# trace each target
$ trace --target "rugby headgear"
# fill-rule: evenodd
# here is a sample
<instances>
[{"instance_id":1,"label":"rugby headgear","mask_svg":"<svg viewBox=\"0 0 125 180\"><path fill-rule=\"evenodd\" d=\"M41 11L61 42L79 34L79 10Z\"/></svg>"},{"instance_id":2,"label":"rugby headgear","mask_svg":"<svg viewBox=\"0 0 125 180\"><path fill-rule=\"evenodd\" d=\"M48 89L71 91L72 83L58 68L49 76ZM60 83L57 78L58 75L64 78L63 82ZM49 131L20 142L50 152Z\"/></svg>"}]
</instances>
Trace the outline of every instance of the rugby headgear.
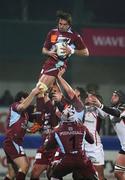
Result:
<instances>
[{"instance_id":1,"label":"rugby headgear","mask_svg":"<svg viewBox=\"0 0 125 180\"><path fill-rule=\"evenodd\" d=\"M115 90L113 93L117 94L119 98L119 103L124 104L125 102L125 93L121 90Z\"/></svg>"},{"instance_id":2,"label":"rugby headgear","mask_svg":"<svg viewBox=\"0 0 125 180\"><path fill-rule=\"evenodd\" d=\"M16 95L14 100L15 102L19 102L22 98L27 98L29 94L27 92L23 91L19 91Z\"/></svg>"}]
</instances>

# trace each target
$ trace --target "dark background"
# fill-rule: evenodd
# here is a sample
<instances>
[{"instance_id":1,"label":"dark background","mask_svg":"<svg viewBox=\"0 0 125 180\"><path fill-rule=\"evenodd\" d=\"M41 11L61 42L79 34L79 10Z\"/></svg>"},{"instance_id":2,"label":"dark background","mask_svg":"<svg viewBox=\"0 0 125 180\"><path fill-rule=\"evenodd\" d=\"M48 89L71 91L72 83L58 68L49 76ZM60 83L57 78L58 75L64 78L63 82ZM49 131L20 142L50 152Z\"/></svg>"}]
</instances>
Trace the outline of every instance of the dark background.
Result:
<instances>
[{"instance_id":1,"label":"dark background","mask_svg":"<svg viewBox=\"0 0 125 180\"><path fill-rule=\"evenodd\" d=\"M86 22L93 23L115 23L120 24L125 22L125 11L124 9L125 5L125 1L123 0L62 0L52 0L54 1L46 0L0 0L0 19L6 19L13 20L11 19L24 20L30 20L39 21L43 20L48 21L55 21L55 12L59 9L61 9L70 12L74 18L75 23L82 23Z\"/></svg>"}]
</instances>

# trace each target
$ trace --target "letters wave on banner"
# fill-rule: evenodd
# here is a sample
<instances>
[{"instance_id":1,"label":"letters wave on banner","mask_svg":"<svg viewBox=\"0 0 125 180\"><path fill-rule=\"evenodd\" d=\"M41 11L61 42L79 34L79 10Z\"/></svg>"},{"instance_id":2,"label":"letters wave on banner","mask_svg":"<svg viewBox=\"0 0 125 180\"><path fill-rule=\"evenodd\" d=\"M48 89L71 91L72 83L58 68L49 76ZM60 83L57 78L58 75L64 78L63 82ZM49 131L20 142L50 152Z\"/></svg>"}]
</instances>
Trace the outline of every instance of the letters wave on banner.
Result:
<instances>
[{"instance_id":1,"label":"letters wave on banner","mask_svg":"<svg viewBox=\"0 0 125 180\"><path fill-rule=\"evenodd\" d=\"M125 56L125 28L118 29L112 28L85 28L81 30L81 34L87 47L88 47L90 54L90 56L116 56L121 57Z\"/></svg>"}]
</instances>

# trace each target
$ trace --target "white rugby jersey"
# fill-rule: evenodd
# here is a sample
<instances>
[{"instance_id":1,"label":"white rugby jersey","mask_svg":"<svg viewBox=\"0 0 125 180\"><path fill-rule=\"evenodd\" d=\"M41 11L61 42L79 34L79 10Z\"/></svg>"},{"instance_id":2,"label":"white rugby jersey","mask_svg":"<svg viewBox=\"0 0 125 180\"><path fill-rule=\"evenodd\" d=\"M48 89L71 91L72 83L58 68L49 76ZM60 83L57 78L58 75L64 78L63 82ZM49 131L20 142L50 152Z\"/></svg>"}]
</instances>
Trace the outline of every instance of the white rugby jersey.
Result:
<instances>
[{"instance_id":1,"label":"white rugby jersey","mask_svg":"<svg viewBox=\"0 0 125 180\"><path fill-rule=\"evenodd\" d=\"M91 133L92 133L96 144L101 142L100 135L99 135L101 123L101 119L105 119L107 116L107 114L105 112L98 108L91 106L87 106L86 105L85 110L84 125L88 128Z\"/></svg>"},{"instance_id":2,"label":"white rugby jersey","mask_svg":"<svg viewBox=\"0 0 125 180\"><path fill-rule=\"evenodd\" d=\"M125 121L121 119L110 115L110 118L114 127L114 129L117 135L120 142L121 147L124 152L125 150Z\"/></svg>"}]
</instances>

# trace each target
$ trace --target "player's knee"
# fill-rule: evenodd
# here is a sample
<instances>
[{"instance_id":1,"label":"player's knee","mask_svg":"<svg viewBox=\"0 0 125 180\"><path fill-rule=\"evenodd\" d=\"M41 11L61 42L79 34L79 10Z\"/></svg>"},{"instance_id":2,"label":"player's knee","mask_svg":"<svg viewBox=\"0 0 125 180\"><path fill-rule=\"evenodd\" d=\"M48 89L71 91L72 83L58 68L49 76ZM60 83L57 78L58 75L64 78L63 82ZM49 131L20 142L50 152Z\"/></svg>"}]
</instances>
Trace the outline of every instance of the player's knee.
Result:
<instances>
[{"instance_id":1,"label":"player's knee","mask_svg":"<svg viewBox=\"0 0 125 180\"><path fill-rule=\"evenodd\" d=\"M37 167L39 166L34 166L31 173L31 177L34 178L39 178L42 173L47 169L47 165L42 165L44 166L41 166Z\"/></svg>"},{"instance_id":2,"label":"player's knee","mask_svg":"<svg viewBox=\"0 0 125 180\"><path fill-rule=\"evenodd\" d=\"M19 171L23 172L24 174L28 174L27 173L29 169L29 163L27 163L23 164L20 168Z\"/></svg>"},{"instance_id":3,"label":"player's knee","mask_svg":"<svg viewBox=\"0 0 125 180\"><path fill-rule=\"evenodd\" d=\"M38 178L40 174L38 170L36 169L38 168L33 168L32 172L31 173L31 177L34 178Z\"/></svg>"},{"instance_id":4,"label":"player's knee","mask_svg":"<svg viewBox=\"0 0 125 180\"><path fill-rule=\"evenodd\" d=\"M12 180L15 176L16 175L14 171L8 171L8 172L7 176L11 177Z\"/></svg>"},{"instance_id":5,"label":"player's knee","mask_svg":"<svg viewBox=\"0 0 125 180\"><path fill-rule=\"evenodd\" d=\"M16 176L15 173L8 172L10 173L6 174L6 178L5 179L7 178L11 180L13 180L15 177Z\"/></svg>"},{"instance_id":6,"label":"player's knee","mask_svg":"<svg viewBox=\"0 0 125 180\"><path fill-rule=\"evenodd\" d=\"M27 174L28 171L30 166L29 163L26 163L25 166L25 170Z\"/></svg>"}]
</instances>

